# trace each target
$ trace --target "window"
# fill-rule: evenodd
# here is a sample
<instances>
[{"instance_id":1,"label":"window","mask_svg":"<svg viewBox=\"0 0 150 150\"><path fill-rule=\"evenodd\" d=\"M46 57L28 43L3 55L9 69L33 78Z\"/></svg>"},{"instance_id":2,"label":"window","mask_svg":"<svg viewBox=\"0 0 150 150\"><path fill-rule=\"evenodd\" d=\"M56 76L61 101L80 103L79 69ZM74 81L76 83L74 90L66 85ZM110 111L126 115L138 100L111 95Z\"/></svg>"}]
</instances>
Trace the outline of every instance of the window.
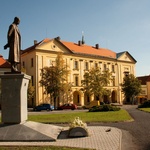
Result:
<instances>
[{"instance_id":1,"label":"window","mask_svg":"<svg viewBox=\"0 0 150 150\"><path fill-rule=\"evenodd\" d=\"M52 66L51 61L49 58L47 61L47 66Z\"/></svg>"},{"instance_id":2,"label":"window","mask_svg":"<svg viewBox=\"0 0 150 150\"><path fill-rule=\"evenodd\" d=\"M115 68L113 64L112 67L112 72L115 72Z\"/></svg>"},{"instance_id":3,"label":"window","mask_svg":"<svg viewBox=\"0 0 150 150\"><path fill-rule=\"evenodd\" d=\"M106 64L104 64L104 71L106 71L107 67L106 69Z\"/></svg>"},{"instance_id":4,"label":"window","mask_svg":"<svg viewBox=\"0 0 150 150\"><path fill-rule=\"evenodd\" d=\"M125 71L127 72L124 72L124 74L126 77L129 76L129 72Z\"/></svg>"},{"instance_id":5,"label":"window","mask_svg":"<svg viewBox=\"0 0 150 150\"><path fill-rule=\"evenodd\" d=\"M51 66L56 66L56 61L51 61Z\"/></svg>"},{"instance_id":6,"label":"window","mask_svg":"<svg viewBox=\"0 0 150 150\"><path fill-rule=\"evenodd\" d=\"M78 69L78 61L74 61L74 69Z\"/></svg>"},{"instance_id":7,"label":"window","mask_svg":"<svg viewBox=\"0 0 150 150\"><path fill-rule=\"evenodd\" d=\"M89 68L88 62L85 62L85 70L88 70Z\"/></svg>"},{"instance_id":8,"label":"window","mask_svg":"<svg viewBox=\"0 0 150 150\"><path fill-rule=\"evenodd\" d=\"M33 67L33 58L31 58L31 67Z\"/></svg>"},{"instance_id":9,"label":"window","mask_svg":"<svg viewBox=\"0 0 150 150\"><path fill-rule=\"evenodd\" d=\"M113 77L112 82L113 86L115 86L115 77Z\"/></svg>"},{"instance_id":10,"label":"window","mask_svg":"<svg viewBox=\"0 0 150 150\"><path fill-rule=\"evenodd\" d=\"M98 66L98 63L95 63L95 68L99 67Z\"/></svg>"},{"instance_id":11,"label":"window","mask_svg":"<svg viewBox=\"0 0 150 150\"><path fill-rule=\"evenodd\" d=\"M74 81L76 87L77 86L79 85L79 79L78 75L75 75L74 79L75 83Z\"/></svg>"}]
</instances>

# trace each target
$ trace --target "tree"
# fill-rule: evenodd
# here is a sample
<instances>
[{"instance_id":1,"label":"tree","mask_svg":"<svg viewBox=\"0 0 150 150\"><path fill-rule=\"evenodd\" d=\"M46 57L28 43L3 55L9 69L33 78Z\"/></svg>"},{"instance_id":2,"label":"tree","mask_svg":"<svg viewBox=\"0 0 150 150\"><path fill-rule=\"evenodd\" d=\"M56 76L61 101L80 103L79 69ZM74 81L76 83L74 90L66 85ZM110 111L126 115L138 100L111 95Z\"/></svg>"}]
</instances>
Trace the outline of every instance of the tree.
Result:
<instances>
[{"instance_id":1,"label":"tree","mask_svg":"<svg viewBox=\"0 0 150 150\"><path fill-rule=\"evenodd\" d=\"M67 80L69 72L68 68L67 70L67 65L65 63L63 59L62 54L58 54L55 62L55 65L53 65L49 67L45 67L42 69L41 70L41 75L42 77L40 81L41 86L44 86L45 88L45 89L44 93L46 94L50 94L50 97L53 98L54 102L54 106L56 109L56 101L59 96L62 91L65 93L66 90L70 90L67 88L65 88L67 83L68 83Z\"/></svg>"},{"instance_id":2,"label":"tree","mask_svg":"<svg viewBox=\"0 0 150 150\"><path fill-rule=\"evenodd\" d=\"M109 90L104 87L107 86L110 82L112 73L108 71L110 70L102 71L97 67L96 68L92 68L90 71L86 72L85 72L84 76L84 80L82 80L82 84L83 88L80 90L84 90L82 91L84 92L88 95L92 95L93 94L97 97L102 97L105 93L105 95L109 94Z\"/></svg>"},{"instance_id":3,"label":"tree","mask_svg":"<svg viewBox=\"0 0 150 150\"><path fill-rule=\"evenodd\" d=\"M30 78L28 86L27 95L28 102L34 97L35 92L35 88L32 84L33 80L32 82L32 78L31 80ZM21 69L21 73L22 72L26 73L26 69L22 67ZM28 105L29 107L30 103L28 103Z\"/></svg>"},{"instance_id":4,"label":"tree","mask_svg":"<svg viewBox=\"0 0 150 150\"><path fill-rule=\"evenodd\" d=\"M141 81L136 78L133 74L128 74L130 75L125 76L123 80L123 83L121 84L122 88L122 92L123 92L126 98L126 99L131 98L133 103L134 101L135 96L136 96L141 93Z\"/></svg>"},{"instance_id":5,"label":"tree","mask_svg":"<svg viewBox=\"0 0 150 150\"><path fill-rule=\"evenodd\" d=\"M32 84L32 81L30 79L28 87L28 93L27 91L28 95L27 93L28 100L31 100L34 96L35 92L35 88Z\"/></svg>"}]
</instances>

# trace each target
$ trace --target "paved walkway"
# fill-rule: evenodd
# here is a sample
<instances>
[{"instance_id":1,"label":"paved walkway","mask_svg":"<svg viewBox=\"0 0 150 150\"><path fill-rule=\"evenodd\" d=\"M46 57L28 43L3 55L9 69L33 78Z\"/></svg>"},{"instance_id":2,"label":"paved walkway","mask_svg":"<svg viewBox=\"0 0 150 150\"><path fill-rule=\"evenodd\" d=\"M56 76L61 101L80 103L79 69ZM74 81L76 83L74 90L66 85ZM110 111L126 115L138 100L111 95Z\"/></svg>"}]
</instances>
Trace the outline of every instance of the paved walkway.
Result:
<instances>
[{"instance_id":1,"label":"paved walkway","mask_svg":"<svg viewBox=\"0 0 150 150\"><path fill-rule=\"evenodd\" d=\"M129 139L127 134L127 137L126 134L127 133L129 133L130 138L131 139L127 141L127 143L123 141L122 142L122 150L125 150L123 149L125 146L126 150L128 146L129 147L128 150L150 150L150 113L144 112L137 109L137 105L124 105L123 108L127 110L130 115L131 115L134 120L135 121L127 122L109 123L100 123L97 125L102 126L108 126L115 127L119 129L121 129L123 137L122 141L126 137L126 139ZM124 135L124 131L126 131L125 133L125 137ZM131 141L131 144L128 143ZM125 143L127 144L124 144Z\"/></svg>"},{"instance_id":2,"label":"paved walkway","mask_svg":"<svg viewBox=\"0 0 150 150\"><path fill-rule=\"evenodd\" d=\"M11 145L11 146L18 145L41 145L39 146L46 145L64 146L67 147L67 146L71 147L88 148L99 150L121 150L121 144L122 134L121 130L114 127L96 126L88 126L89 136L87 137L81 138L77 138L57 139L57 141L55 142L0 142L0 146L3 145L3 146L6 145L6 146ZM106 132L107 129L112 129L108 132ZM69 128L64 127L64 130L66 130Z\"/></svg>"}]
</instances>

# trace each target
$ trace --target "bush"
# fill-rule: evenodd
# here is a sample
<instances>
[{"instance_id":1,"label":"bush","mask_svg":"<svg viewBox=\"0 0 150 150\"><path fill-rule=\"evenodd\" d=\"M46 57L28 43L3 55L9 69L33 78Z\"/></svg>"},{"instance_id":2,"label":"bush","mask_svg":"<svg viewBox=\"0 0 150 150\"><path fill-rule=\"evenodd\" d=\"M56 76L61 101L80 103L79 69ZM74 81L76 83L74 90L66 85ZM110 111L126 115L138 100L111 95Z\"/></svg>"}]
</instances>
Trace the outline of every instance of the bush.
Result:
<instances>
[{"instance_id":1,"label":"bush","mask_svg":"<svg viewBox=\"0 0 150 150\"><path fill-rule=\"evenodd\" d=\"M150 100L145 101L143 104L142 104L137 107L139 108L150 108Z\"/></svg>"},{"instance_id":2,"label":"bush","mask_svg":"<svg viewBox=\"0 0 150 150\"><path fill-rule=\"evenodd\" d=\"M111 111L119 111L120 109L120 107L112 106L108 104L103 104L105 105L95 106L89 109L89 112L98 112Z\"/></svg>"}]
</instances>

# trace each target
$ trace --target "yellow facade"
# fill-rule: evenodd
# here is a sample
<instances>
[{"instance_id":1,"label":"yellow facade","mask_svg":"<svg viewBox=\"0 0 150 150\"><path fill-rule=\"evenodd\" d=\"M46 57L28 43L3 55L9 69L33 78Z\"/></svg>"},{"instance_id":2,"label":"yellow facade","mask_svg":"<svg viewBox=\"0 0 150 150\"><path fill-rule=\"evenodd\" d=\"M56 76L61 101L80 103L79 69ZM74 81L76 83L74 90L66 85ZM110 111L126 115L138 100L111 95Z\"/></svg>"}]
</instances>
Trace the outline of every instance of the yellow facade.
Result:
<instances>
[{"instance_id":1,"label":"yellow facade","mask_svg":"<svg viewBox=\"0 0 150 150\"><path fill-rule=\"evenodd\" d=\"M31 47L23 51L21 58L22 66L26 69L26 73L31 76L32 76L33 84L35 87L35 96L33 100L29 102L31 106L36 105L37 105L44 102L51 102L49 101L49 97L50 96L42 94L44 93L44 89L40 86L39 82L41 79L41 69L46 66L52 66L55 62L58 53L61 52L66 63L69 67L70 73L67 81L73 84L72 91L72 98L71 102L80 106L86 105L90 101L94 100L94 96L88 97L79 89L83 88L81 86L81 80L83 80L83 77L85 70L89 70L96 65L102 69L103 70L106 68L113 72L112 75L114 79L114 82L111 82L109 86L105 88L107 88L111 90L111 95L110 97L104 96L103 101L105 102L109 101L110 102L116 102L122 104L124 100L123 93L122 95L120 83L121 84L126 73L134 74L135 76L135 64L136 62L134 58L127 52L123 52L116 54L116 58L95 56L96 55L90 55L78 53L72 53L69 48L62 44L62 42L56 38L55 38L51 40L46 39L38 43L36 43ZM60 98L60 99L59 103L63 103L68 102L67 98L66 100Z\"/></svg>"},{"instance_id":2,"label":"yellow facade","mask_svg":"<svg viewBox=\"0 0 150 150\"><path fill-rule=\"evenodd\" d=\"M147 100L150 100L150 75L146 76L140 76L136 77L139 78L137 79L141 81L141 90L142 90L140 94L135 98L137 98L137 102L140 104Z\"/></svg>"}]
</instances>

